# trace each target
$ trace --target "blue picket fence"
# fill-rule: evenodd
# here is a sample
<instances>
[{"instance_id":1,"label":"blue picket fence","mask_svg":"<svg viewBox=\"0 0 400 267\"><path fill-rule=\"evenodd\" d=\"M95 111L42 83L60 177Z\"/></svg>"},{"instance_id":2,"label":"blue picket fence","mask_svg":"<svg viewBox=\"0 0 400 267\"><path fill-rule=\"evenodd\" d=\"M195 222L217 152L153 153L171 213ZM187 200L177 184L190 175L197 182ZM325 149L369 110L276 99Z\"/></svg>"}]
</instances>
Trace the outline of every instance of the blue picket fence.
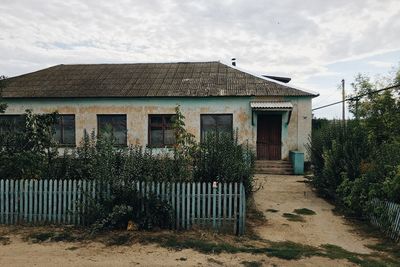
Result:
<instances>
[{"instance_id":1,"label":"blue picket fence","mask_svg":"<svg viewBox=\"0 0 400 267\"><path fill-rule=\"evenodd\" d=\"M371 223L376 226L382 229L382 231L386 233L386 235L396 241L400 242L400 204L395 203L386 201L382 201L378 199L373 199L370 204L376 212L371 212L370 219Z\"/></svg>"},{"instance_id":2,"label":"blue picket fence","mask_svg":"<svg viewBox=\"0 0 400 267\"><path fill-rule=\"evenodd\" d=\"M93 180L0 180L0 224L17 224L21 223L36 224L50 223L55 224L64 224L85 225L84 209L89 199L96 199L100 193L111 194L108 186L106 190L99 190L100 184ZM169 202L173 209L174 229L190 229L194 226L211 227L216 230L231 230L238 234L243 234L245 230L246 204L245 191L243 184L239 183L187 183L147 182L136 182L135 185L138 192L144 195L152 192L161 199Z\"/></svg>"}]
</instances>

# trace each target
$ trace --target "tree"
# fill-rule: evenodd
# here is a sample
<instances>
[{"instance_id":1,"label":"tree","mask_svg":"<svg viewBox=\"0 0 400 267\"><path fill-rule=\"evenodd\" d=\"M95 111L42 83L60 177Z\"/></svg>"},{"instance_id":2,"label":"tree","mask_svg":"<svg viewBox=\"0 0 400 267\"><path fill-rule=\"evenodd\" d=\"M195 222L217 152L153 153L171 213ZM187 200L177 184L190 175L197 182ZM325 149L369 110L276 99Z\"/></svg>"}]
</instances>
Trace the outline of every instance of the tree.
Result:
<instances>
[{"instance_id":1,"label":"tree","mask_svg":"<svg viewBox=\"0 0 400 267\"><path fill-rule=\"evenodd\" d=\"M354 89L353 97L360 95L366 95L349 103L349 109L355 116L355 117L360 119L362 123L367 129L370 141L377 145L391 142L395 139L399 139L400 135L400 103L399 99L400 87L396 89L387 90L377 93L373 91L396 84L400 83L400 68L392 77L387 78L383 78L374 83L371 80L368 76L360 74L356 76L355 81L352 85Z\"/></svg>"},{"instance_id":2,"label":"tree","mask_svg":"<svg viewBox=\"0 0 400 267\"><path fill-rule=\"evenodd\" d=\"M5 76L1 75L0 76L0 113L4 113L7 107L7 104L1 102L3 89L5 88L6 78Z\"/></svg>"}]
</instances>

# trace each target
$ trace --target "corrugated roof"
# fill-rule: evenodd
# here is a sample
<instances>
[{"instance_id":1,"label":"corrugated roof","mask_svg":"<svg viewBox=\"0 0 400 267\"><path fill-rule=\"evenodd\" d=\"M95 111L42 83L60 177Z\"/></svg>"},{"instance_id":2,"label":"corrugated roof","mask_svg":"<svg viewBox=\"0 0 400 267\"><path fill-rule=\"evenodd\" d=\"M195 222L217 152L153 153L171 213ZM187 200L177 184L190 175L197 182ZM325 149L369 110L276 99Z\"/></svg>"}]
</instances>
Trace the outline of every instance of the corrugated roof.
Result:
<instances>
[{"instance_id":1,"label":"corrugated roof","mask_svg":"<svg viewBox=\"0 0 400 267\"><path fill-rule=\"evenodd\" d=\"M179 63L149 63L127 64L99 64L77 65L59 65L31 73L7 79L2 96L6 98L58 98L81 97L192 97L215 96L317 96L315 94L285 85L260 76L250 74L219 62L183 62Z\"/></svg>"},{"instance_id":2,"label":"corrugated roof","mask_svg":"<svg viewBox=\"0 0 400 267\"><path fill-rule=\"evenodd\" d=\"M250 104L251 108L255 109L259 109L278 110L289 110L293 108L293 106L291 102L275 101L274 102L268 101L251 101Z\"/></svg>"}]
</instances>

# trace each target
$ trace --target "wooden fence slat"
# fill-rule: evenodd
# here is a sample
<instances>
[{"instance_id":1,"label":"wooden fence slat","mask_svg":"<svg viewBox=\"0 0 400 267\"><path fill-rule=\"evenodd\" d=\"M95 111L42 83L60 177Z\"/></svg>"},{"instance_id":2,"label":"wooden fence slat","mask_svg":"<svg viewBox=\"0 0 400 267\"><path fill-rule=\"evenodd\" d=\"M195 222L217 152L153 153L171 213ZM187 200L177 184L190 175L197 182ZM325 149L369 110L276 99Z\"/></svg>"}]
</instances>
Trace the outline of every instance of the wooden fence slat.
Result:
<instances>
[{"instance_id":1,"label":"wooden fence slat","mask_svg":"<svg viewBox=\"0 0 400 267\"><path fill-rule=\"evenodd\" d=\"M34 196L33 201L33 221L34 223L38 221L38 180L34 180L33 187L33 192Z\"/></svg>"},{"instance_id":2,"label":"wooden fence slat","mask_svg":"<svg viewBox=\"0 0 400 267\"><path fill-rule=\"evenodd\" d=\"M235 181L234 186L233 203L233 216L234 230L235 234L238 233L237 224L237 203L238 191L237 184Z\"/></svg>"},{"instance_id":3,"label":"wooden fence slat","mask_svg":"<svg viewBox=\"0 0 400 267\"><path fill-rule=\"evenodd\" d=\"M207 222L209 225L212 221L212 216L211 197L212 194L211 189L211 183L208 183L207 193L208 197L207 202Z\"/></svg>"},{"instance_id":4,"label":"wooden fence slat","mask_svg":"<svg viewBox=\"0 0 400 267\"><path fill-rule=\"evenodd\" d=\"M196 189L196 185L197 184L193 183L191 185L192 189L191 187L191 206L192 204L191 213L191 228L194 225L195 221L195 205Z\"/></svg>"},{"instance_id":5,"label":"wooden fence slat","mask_svg":"<svg viewBox=\"0 0 400 267\"><path fill-rule=\"evenodd\" d=\"M186 206L186 229L189 229L190 227L190 222L191 208L190 201L191 197L190 192L190 183L186 183L187 188L186 201L187 201Z\"/></svg>"},{"instance_id":6,"label":"wooden fence slat","mask_svg":"<svg viewBox=\"0 0 400 267\"><path fill-rule=\"evenodd\" d=\"M197 217L196 223L199 224L201 223L200 219L201 217L200 213L201 203L201 184L199 181L197 184L197 212L196 219Z\"/></svg>"},{"instance_id":7,"label":"wooden fence slat","mask_svg":"<svg viewBox=\"0 0 400 267\"><path fill-rule=\"evenodd\" d=\"M9 180L6 180L5 183L5 203L4 201L5 209L5 223L8 224L9 222Z\"/></svg>"},{"instance_id":8,"label":"wooden fence slat","mask_svg":"<svg viewBox=\"0 0 400 267\"><path fill-rule=\"evenodd\" d=\"M75 224L77 223L77 212L76 208L77 194L77 180L73 180L72 187L72 206L72 223Z\"/></svg>"},{"instance_id":9,"label":"wooden fence slat","mask_svg":"<svg viewBox=\"0 0 400 267\"><path fill-rule=\"evenodd\" d=\"M13 224L14 222L14 180L11 179L10 182L10 223Z\"/></svg>"},{"instance_id":10,"label":"wooden fence slat","mask_svg":"<svg viewBox=\"0 0 400 267\"><path fill-rule=\"evenodd\" d=\"M206 183L203 182L202 187L202 203L203 207L201 216L203 225L207 224L206 223L206 216L207 212L206 211Z\"/></svg>"},{"instance_id":11,"label":"wooden fence slat","mask_svg":"<svg viewBox=\"0 0 400 267\"><path fill-rule=\"evenodd\" d=\"M5 222L4 209L5 208L4 205L5 202L4 197L5 192L4 189L4 180L0 180L0 223L4 224L3 223Z\"/></svg>"},{"instance_id":12,"label":"wooden fence slat","mask_svg":"<svg viewBox=\"0 0 400 267\"><path fill-rule=\"evenodd\" d=\"M48 216L48 199L49 181L47 180L45 180L43 184L43 201L44 199L43 208L43 219L46 221L48 221L49 217Z\"/></svg>"},{"instance_id":13,"label":"wooden fence slat","mask_svg":"<svg viewBox=\"0 0 400 267\"><path fill-rule=\"evenodd\" d=\"M15 181L14 196L14 209L15 213L14 218L14 222L17 223L19 218L19 209L18 211L19 204L19 200L18 202L19 196L19 181L17 180Z\"/></svg>"},{"instance_id":14,"label":"wooden fence slat","mask_svg":"<svg viewBox=\"0 0 400 267\"><path fill-rule=\"evenodd\" d=\"M212 211L212 224L214 229L218 228L217 227L216 222L216 215L217 217L216 213L217 197L217 188L213 187L215 186L213 184L212 192L213 196L212 203L213 208Z\"/></svg>"},{"instance_id":15,"label":"wooden fence slat","mask_svg":"<svg viewBox=\"0 0 400 267\"><path fill-rule=\"evenodd\" d=\"M221 227L222 211L222 184L220 183L218 183L218 193L217 191L218 198L218 202L217 208L218 216L217 227L219 228Z\"/></svg>"},{"instance_id":16,"label":"wooden fence slat","mask_svg":"<svg viewBox=\"0 0 400 267\"><path fill-rule=\"evenodd\" d=\"M38 185L38 216L38 220L41 221L43 220L42 211L43 195L43 180L39 180Z\"/></svg>"},{"instance_id":17,"label":"wooden fence slat","mask_svg":"<svg viewBox=\"0 0 400 267\"><path fill-rule=\"evenodd\" d=\"M29 184L28 186L29 181L28 180L24 180L24 221L27 222L28 222L28 190Z\"/></svg>"}]
</instances>

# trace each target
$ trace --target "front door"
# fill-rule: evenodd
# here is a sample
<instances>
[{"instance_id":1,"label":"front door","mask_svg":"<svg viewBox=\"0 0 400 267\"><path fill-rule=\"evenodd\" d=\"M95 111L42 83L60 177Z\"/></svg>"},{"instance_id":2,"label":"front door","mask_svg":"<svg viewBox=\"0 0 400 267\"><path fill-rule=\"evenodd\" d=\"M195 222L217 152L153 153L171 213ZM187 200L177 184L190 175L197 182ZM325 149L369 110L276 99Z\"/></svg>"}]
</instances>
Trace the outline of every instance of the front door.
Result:
<instances>
[{"instance_id":1,"label":"front door","mask_svg":"<svg viewBox=\"0 0 400 267\"><path fill-rule=\"evenodd\" d=\"M262 160L281 160L281 137L282 119L282 115L270 115L258 114L257 127L257 159Z\"/></svg>"}]
</instances>

